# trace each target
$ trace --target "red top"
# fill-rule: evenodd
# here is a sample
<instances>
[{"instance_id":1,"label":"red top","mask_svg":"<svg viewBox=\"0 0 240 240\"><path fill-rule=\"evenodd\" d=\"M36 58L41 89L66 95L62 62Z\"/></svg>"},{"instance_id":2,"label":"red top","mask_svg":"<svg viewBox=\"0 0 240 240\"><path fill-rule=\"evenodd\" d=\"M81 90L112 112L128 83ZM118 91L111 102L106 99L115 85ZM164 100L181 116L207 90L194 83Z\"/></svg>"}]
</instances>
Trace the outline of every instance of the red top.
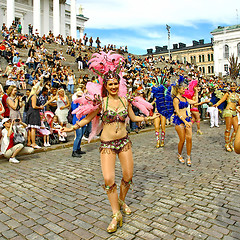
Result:
<instances>
[{"instance_id":1,"label":"red top","mask_svg":"<svg viewBox=\"0 0 240 240\"><path fill-rule=\"evenodd\" d=\"M1 51L6 50L6 47L4 45L0 45L0 50L3 50Z\"/></svg>"},{"instance_id":2,"label":"red top","mask_svg":"<svg viewBox=\"0 0 240 240\"><path fill-rule=\"evenodd\" d=\"M10 136L10 140L7 150L8 150L14 146L14 140L13 142L14 134L13 132Z\"/></svg>"},{"instance_id":3,"label":"red top","mask_svg":"<svg viewBox=\"0 0 240 240\"><path fill-rule=\"evenodd\" d=\"M10 112L10 111L7 104L6 99L7 101L8 95L6 94L4 94L2 98L2 103L5 109L5 112L3 113L3 117L7 118L8 116L9 118Z\"/></svg>"}]
</instances>

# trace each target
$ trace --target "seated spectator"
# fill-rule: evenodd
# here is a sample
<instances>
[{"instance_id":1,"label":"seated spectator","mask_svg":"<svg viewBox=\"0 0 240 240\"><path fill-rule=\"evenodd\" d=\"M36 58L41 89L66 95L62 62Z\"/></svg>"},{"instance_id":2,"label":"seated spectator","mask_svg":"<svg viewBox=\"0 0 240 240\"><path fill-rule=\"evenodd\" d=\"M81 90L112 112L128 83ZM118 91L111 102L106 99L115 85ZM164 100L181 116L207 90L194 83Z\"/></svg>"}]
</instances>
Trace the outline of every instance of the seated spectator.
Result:
<instances>
[{"instance_id":1,"label":"seated spectator","mask_svg":"<svg viewBox=\"0 0 240 240\"><path fill-rule=\"evenodd\" d=\"M30 70L31 68L35 69L35 61L33 57L32 56L31 54L27 59L26 61L26 65L27 65Z\"/></svg>"},{"instance_id":2,"label":"seated spectator","mask_svg":"<svg viewBox=\"0 0 240 240\"><path fill-rule=\"evenodd\" d=\"M34 149L30 147L23 147L25 146L21 143L15 144L14 141L14 134L13 126L16 120L12 120L8 118L4 118L2 121L2 122L4 129L2 130L1 147L1 153L8 159L10 163L19 163L19 160L15 159L18 154L28 154L33 153ZM23 124L21 121L19 122L22 124Z\"/></svg>"},{"instance_id":3,"label":"seated spectator","mask_svg":"<svg viewBox=\"0 0 240 240\"><path fill-rule=\"evenodd\" d=\"M16 66L19 61L20 57L19 58L19 53L16 53L13 58L12 62L14 63L12 64L16 64Z\"/></svg>"},{"instance_id":4,"label":"seated spectator","mask_svg":"<svg viewBox=\"0 0 240 240\"><path fill-rule=\"evenodd\" d=\"M62 142L66 141L67 134L65 132L61 132L61 129L62 127L59 121L59 119L57 115L54 115L54 116L51 123L51 129L56 132L57 132L59 137L59 141L63 141Z\"/></svg>"},{"instance_id":5,"label":"seated spectator","mask_svg":"<svg viewBox=\"0 0 240 240\"><path fill-rule=\"evenodd\" d=\"M20 70L19 74L17 76L17 80L18 80L20 84L20 88L25 89L26 89L25 75L23 70Z\"/></svg>"}]
</instances>

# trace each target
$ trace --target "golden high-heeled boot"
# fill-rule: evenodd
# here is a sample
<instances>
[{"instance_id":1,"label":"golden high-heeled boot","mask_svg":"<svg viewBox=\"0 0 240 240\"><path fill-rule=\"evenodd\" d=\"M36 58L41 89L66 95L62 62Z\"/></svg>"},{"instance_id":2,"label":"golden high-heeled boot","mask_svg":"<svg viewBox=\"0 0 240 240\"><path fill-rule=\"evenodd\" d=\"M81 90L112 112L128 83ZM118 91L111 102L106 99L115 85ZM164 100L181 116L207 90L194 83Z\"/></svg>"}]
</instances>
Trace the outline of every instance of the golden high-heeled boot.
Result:
<instances>
[{"instance_id":1,"label":"golden high-heeled boot","mask_svg":"<svg viewBox=\"0 0 240 240\"><path fill-rule=\"evenodd\" d=\"M236 135L235 131L232 135L229 145L229 147L230 147L233 152L234 150L234 146L233 146L235 139Z\"/></svg>"},{"instance_id":2,"label":"golden high-heeled boot","mask_svg":"<svg viewBox=\"0 0 240 240\"><path fill-rule=\"evenodd\" d=\"M115 224L111 222L108 227L107 230L108 233L111 233L116 232L118 225L119 222L119 227L122 227L122 215L120 211L119 211L117 212L114 214L113 214L112 218L115 219L116 223Z\"/></svg>"},{"instance_id":3,"label":"golden high-heeled boot","mask_svg":"<svg viewBox=\"0 0 240 240\"><path fill-rule=\"evenodd\" d=\"M120 199L118 199L118 200L120 207L121 209L122 207L123 212L128 215L130 215L132 212L130 208L129 208L125 202Z\"/></svg>"},{"instance_id":4,"label":"golden high-heeled boot","mask_svg":"<svg viewBox=\"0 0 240 240\"><path fill-rule=\"evenodd\" d=\"M160 141L161 140L157 140L156 148L159 148L161 144Z\"/></svg>"}]
</instances>

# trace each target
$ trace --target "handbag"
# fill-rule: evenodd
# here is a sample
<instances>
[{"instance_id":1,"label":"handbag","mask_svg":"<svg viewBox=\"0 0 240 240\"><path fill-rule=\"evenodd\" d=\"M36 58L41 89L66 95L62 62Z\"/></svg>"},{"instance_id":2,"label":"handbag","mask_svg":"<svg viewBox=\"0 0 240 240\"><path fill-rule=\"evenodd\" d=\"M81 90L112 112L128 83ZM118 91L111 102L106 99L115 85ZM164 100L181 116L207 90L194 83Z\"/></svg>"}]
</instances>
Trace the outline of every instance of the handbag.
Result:
<instances>
[{"instance_id":1,"label":"handbag","mask_svg":"<svg viewBox=\"0 0 240 240\"><path fill-rule=\"evenodd\" d=\"M19 132L18 128L19 127L15 126L14 133L13 142L14 140L14 145L21 143L21 144L25 144L25 138L23 134L24 133Z\"/></svg>"}]
</instances>

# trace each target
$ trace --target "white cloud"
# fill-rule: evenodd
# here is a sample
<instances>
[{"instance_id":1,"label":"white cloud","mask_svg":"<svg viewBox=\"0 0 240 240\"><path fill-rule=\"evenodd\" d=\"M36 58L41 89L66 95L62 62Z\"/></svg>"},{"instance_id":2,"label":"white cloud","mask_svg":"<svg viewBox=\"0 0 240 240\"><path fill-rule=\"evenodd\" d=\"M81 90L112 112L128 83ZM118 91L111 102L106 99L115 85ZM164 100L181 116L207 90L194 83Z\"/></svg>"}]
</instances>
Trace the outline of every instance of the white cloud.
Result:
<instances>
[{"instance_id":1,"label":"white cloud","mask_svg":"<svg viewBox=\"0 0 240 240\"><path fill-rule=\"evenodd\" d=\"M82 5L84 9L84 15L90 18L85 27L92 28L107 29L120 28L145 27L153 25L166 24L176 24L190 26L194 24L194 22L201 21L207 21L216 24L220 21L227 24L236 24L236 8L240 9L239 0L203 0L199 1L191 0L167 0L169 1L151 0L146 1L140 0L77 0L78 5Z\"/></svg>"}]
</instances>

